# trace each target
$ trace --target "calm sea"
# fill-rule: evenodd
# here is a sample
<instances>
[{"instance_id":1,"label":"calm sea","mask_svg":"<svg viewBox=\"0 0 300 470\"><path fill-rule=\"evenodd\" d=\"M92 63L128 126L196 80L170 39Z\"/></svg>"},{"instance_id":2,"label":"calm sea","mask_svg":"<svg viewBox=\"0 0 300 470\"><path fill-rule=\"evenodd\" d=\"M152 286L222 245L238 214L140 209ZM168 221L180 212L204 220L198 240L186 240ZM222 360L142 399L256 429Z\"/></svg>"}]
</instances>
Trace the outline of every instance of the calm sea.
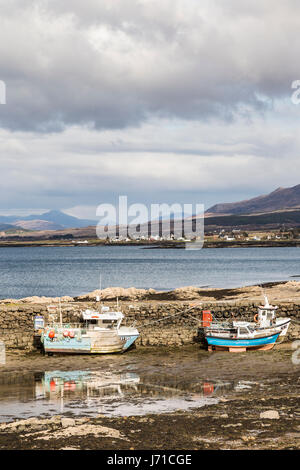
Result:
<instances>
[{"instance_id":1,"label":"calm sea","mask_svg":"<svg viewBox=\"0 0 300 470\"><path fill-rule=\"evenodd\" d=\"M67 295L74 296L99 288L100 273L102 278L102 288L114 286L160 289L164 290L184 286L235 287L271 281L290 280L300 275L300 249L292 247L280 248L232 248L204 249L197 251L191 251L175 249L147 249L140 247L104 247L38 247L0 248L0 298L20 298L28 296L58 296Z\"/></svg>"}]
</instances>

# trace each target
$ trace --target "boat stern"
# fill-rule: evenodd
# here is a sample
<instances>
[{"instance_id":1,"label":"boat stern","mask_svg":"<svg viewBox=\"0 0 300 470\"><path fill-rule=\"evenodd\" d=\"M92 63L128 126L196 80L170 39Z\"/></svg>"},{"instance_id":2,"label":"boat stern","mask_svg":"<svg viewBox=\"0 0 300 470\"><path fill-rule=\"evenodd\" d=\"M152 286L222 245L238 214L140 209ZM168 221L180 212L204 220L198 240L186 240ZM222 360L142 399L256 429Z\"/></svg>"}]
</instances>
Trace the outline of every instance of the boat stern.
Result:
<instances>
[{"instance_id":1,"label":"boat stern","mask_svg":"<svg viewBox=\"0 0 300 470\"><path fill-rule=\"evenodd\" d=\"M131 327L127 327L123 326L125 327L120 327L118 331L118 334L121 340L124 341L123 350L124 352L128 349L133 345L140 335L138 330L135 328Z\"/></svg>"}]
</instances>

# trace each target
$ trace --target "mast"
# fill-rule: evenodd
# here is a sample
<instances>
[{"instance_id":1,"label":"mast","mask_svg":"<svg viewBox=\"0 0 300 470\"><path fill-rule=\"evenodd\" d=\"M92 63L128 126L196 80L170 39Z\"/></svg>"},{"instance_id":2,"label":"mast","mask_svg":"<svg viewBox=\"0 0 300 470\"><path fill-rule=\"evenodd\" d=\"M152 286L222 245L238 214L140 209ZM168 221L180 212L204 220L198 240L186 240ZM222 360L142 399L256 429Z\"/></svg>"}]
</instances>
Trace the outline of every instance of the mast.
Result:
<instances>
[{"instance_id":1,"label":"mast","mask_svg":"<svg viewBox=\"0 0 300 470\"><path fill-rule=\"evenodd\" d=\"M100 292L98 296L96 296L96 302L100 303L99 304L99 311L101 306L102 288L102 277L100 273L99 285L100 291Z\"/></svg>"},{"instance_id":2,"label":"mast","mask_svg":"<svg viewBox=\"0 0 300 470\"><path fill-rule=\"evenodd\" d=\"M61 299L59 296L59 306L60 320L60 325L62 328L62 316L61 303Z\"/></svg>"}]
</instances>

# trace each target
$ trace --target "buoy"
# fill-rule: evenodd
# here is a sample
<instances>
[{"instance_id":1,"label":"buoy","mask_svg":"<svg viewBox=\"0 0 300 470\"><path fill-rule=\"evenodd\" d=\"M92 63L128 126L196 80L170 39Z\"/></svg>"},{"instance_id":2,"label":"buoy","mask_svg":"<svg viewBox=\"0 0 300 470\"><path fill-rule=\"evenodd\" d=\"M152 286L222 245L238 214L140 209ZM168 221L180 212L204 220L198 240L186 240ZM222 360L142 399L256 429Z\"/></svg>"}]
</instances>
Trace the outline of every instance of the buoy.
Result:
<instances>
[{"instance_id":1,"label":"buoy","mask_svg":"<svg viewBox=\"0 0 300 470\"><path fill-rule=\"evenodd\" d=\"M209 327L212 321L212 315L210 310L203 310L202 313L202 323L203 327Z\"/></svg>"},{"instance_id":2,"label":"buoy","mask_svg":"<svg viewBox=\"0 0 300 470\"><path fill-rule=\"evenodd\" d=\"M74 338L75 336L75 332L73 331L69 331L69 336L70 338Z\"/></svg>"},{"instance_id":3,"label":"buoy","mask_svg":"<svg viewBox=\"0 0 300 470\"><path fill-rule=\"evenodd\" d=\"M54 330L50 330L50 331L48 335L49 338L52 339L55 337L55 331Z\"/></svg>"},{"instance_id":4,"label":"buoy","mask_svg":"<svg viewBox=\"0 0 300 470\"><path fill-rule=\"evenodd\" d=\"M210 383L206 382L204 383L203 384L203 392L205 396L211 395L214 391L214 385Z\"/></svg>"},{"instance_id":5,"label":"buoy","mask_svg":"<svg viewBox=\"0 0 300 470\"><path fill-rule=\"evenodd\" d=\"M65 337L68 337L69 335L69 331L65 330L63 333L64 338Z\"/></svg>"}]
</instances>

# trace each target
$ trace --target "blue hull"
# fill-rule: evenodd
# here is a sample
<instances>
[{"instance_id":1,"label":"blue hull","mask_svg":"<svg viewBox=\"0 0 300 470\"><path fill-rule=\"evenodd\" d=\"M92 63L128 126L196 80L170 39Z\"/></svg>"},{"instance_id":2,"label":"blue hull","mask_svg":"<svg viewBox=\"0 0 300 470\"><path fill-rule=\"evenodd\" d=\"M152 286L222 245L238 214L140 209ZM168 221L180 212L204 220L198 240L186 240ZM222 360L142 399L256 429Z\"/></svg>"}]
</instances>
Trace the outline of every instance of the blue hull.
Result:
<instances>
[{"instance_id":1,"label":"blue hull","mask_svg":"<svg viewBox=\"0 0 300 470\"><path fill-rule=\"evenodd\" d=\"M247 339L232 339L232 340L224 338L212 337L206 336L207 343L211 346L230 347L258 347L267 345L275 343L279 335L279 333L272 335L261 338Z\"/></svg>"}]
</instances>

